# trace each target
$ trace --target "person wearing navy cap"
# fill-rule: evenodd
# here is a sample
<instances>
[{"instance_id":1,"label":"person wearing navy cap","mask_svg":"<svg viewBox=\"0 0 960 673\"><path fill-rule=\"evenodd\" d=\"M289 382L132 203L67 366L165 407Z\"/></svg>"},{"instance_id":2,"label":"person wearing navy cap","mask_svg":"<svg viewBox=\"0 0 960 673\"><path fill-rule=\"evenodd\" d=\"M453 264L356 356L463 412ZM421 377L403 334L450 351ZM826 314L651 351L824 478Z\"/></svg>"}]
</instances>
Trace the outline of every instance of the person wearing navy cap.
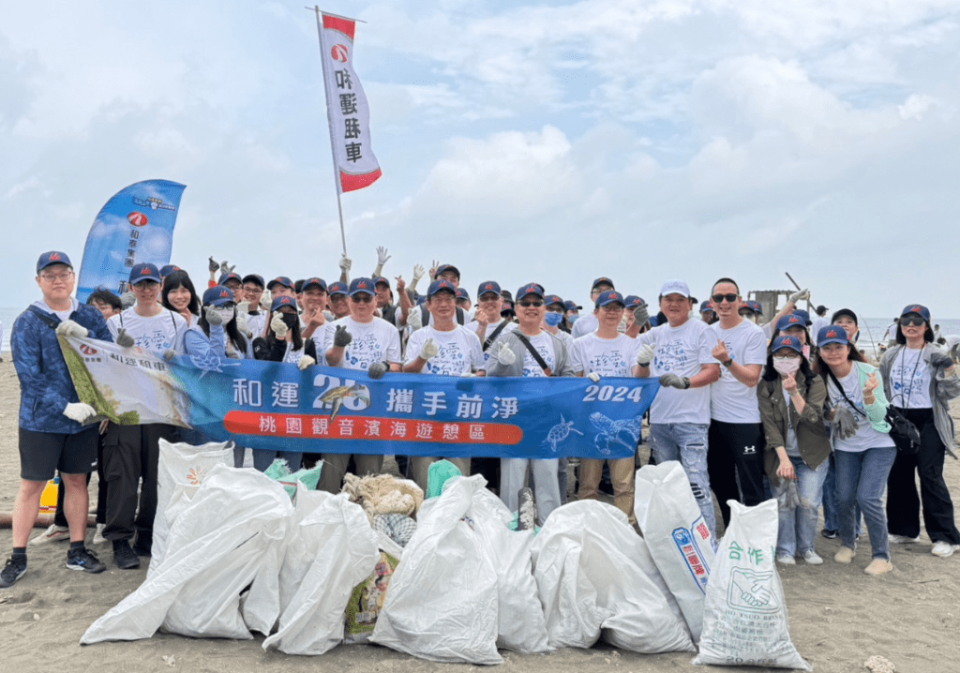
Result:
<instances>
[{"instance_id":1,"label":"person wearing navy cap","mask_svg":"<svg viewBox=\"0 0 960 673\"><path fill-rule=\"evenodd\" d=\"M491 355L485 366L487 376L540 377L575 375L567 349L559 339L541 328L545 311L543 288L539 284L531 283L520 288L516 294L518 322L517 329L501 336L491 348ZM558 474L559 464L557 459L538 459L534 460L501 458L500 497L511 511L517 511L519 504L519 490L525 486L528 466L534 477L535 494L540 521L545 521L551 512L561 505Z\"/></svg>"},{"instance_id":2,"label":"person wearing navy cap","mask_svg":"<svg viewBox=\"0 0 960 673\"><path fill-rule=\"evenodd\" d=\"M104 440L104 471L108 480L108 501L103 536L112 542L115 562L120 569L133 569L139 567L139 556L150 556L152 545L153 524L157 505L157 475L160 439L172 442L180 441L180 430L171 424L118 425L110 422ZM168 359L184 352L184 337L189 327L183 317L158 303L160 288L160 272L154 264L142 263L131 268L129 283L137 304L110 319L107 324L117 344L125 348L136 346ZM136 539L133 549L130 544L135 535Z\"/></svg>"},{"instance_id":3,"label":"person wearing navy cap","mask_svg":"<svg viewBox=\"0 0 960 673\"><path fill-rule=\"evenodd\" d=\"M596 330L599 324L596 308L591 314L582 316L574 323L571 332L572 335L575 339ZM614 290L615 288L613 281L606 277L599 277L593 281L591 288L590 297L591 302L595 303L602 292Z\"/></svg>"},{"instance_id":4,"label":"person wearing navy cap","mask_svg":"<svg viewBox=\"0 0 960 673\"><path fill-rule=\"evenodd\" d=\"M573 340L565 324L564 316L565 314L565 306L562 298L555 294L547 294L544 298L546 309L543 326L545 330L561 339L568 349L572 346Z\"/></svg>"},{"instance_id":5,"label":"person wearing navy cap","mask_svg":"<svg viewBox=\"0 0 960 673\"><path fill-rule=\"evenodd\" d=\"M933 544L932 554L942 558L951 557L960 547L960 535L955 523L954 507L943 473L946 452L955 457L955 429L949 406L950 400L960 396L960 378L951 356L942 348L934 343L929 308L919 304L912 304L905 307L898 322L895 345L887 350L879 364L886 394L892 403L920 432L920 443L915 452L898 451L888 479L886 509L890 542L896 543L915 542L919 538L921 506L925 531ZM920 494L918 498L916 484L917 475L920 482Z\"/></svg>"},{"instance_id":6,"label":"person wearing navy cap","mask_svg":"<svg viewBox=\"0 0 960 673\"><path fill-rule=\"evenodd\" d=\"M801 340L804 348L804 357L811 359L811 345L813 341L803 318L792 313L779 318L771 334L771 340L782 335L789 335L794 336Z\"/></svg>"},{"instance_id":7,"label":"person wearing navy cap","mask_svg":"<svg viewBox=\"0 0 960 673\"><path fill-rule=\"evenodd\" d=\"M234 293L236 302L238 303L243 300L242 293L243 295L242 284L243 284L242 277L238 274L234 272L230 272L221 275L217 282L217 286L224 286L229 288Z\"/></svg>"},{"instance_id":8,"label":"person wearing navy cap","mask_svg":"<svg viewBox=\"0 0 960 673\"><path fill-rule=\"evenodd\" d=\"M706 300L701 303L699 311L702 321L708 324L712 324L718 321L718 316L712 305L710 300Z\"/></svg>"},{"instance_id":9,"label":"person wearing navy cap","mask_svg":"<svg viewBox=\"0 0 960 673\"><path fill-rule=\"evenodd\" d=\"M51 251L41 255L36 266L36 282L43 296L16 319L11 334L12 355L21 390L19 419L20 484L13 509L12 533L13 553L0 573L0 588L11 587L27 572L27 542L39 511L42 491L58 469L65 494L65 510L69 531L61 531L61 538L68 536L71 542L67 557L67 567L98 574L107 568L84 545L88 509L87 476L97 465L97 425L89 425L96 415L94 407L80 401L64 359L57 335L112 341L101 312L72 298L76 277L69 257L63 252Z\"/></svg>"},{"instance_id":10,"label":"person wearing navy cap","mask_svg":"<svg viewBox=\"0 0 960 673\"><path fill-rule=\"evenodd\" d=\"M670 280L662 285L660 293L660 311L665 315L666 321L636 338L639 376L658 376L661 387L650 409L650 427L651 449L657 463L678 460L682 463L705 522L712 535L716 536L716 522L707 466L708 430L710 419L710 385L720 378L720 366L711 353L716 341L709 326L701 321L689 319L693 304L688 284L681 280Z\"/></svg>"},{"instance_id":11,"label":"person wearing navy cap","mask_svg":"<svg viewBox=\"0 0 960 673\"><path fill-rule=\"evenodd\" d=\"M389 280L381 276L374 276L374 281L376 297L376 306L380 316L390 324L397 325L397 316L399 308L394 302L393 294Z\"/></svg>"},{"instance_id":12,"label":"person wearing navy cap","mask_svg":"<svg viewBox=\"0 0 960 673\"><path fill-rule=\"evenodd\" d=\"M762 314L762 310L758 302L751 300L743 300L741 303L739 314L745 319L757 325Z\"/></svg>"},{"instance_id":13,"label":"person wearing navy cap","mask_svg":"<svg viewBox=\"0 0 960 673\"><path fill-rule=\"evenodd\" d=\"M302 336L313 340L317 348L318 353L323 351L327 331L331 322L325 312L328 296L328 288L326 282L321 278L313 276L304 280L301 287L301 298L303 331Z\"/></svg>"},{"instance_id":14,"label":"person wearing navy cap","mask_svg":"<svg viewBox=\"0 0 960 673\"><path fill-rule=\"evenodd\" d=\"M784 335L776 338L771 346L763 376L757 388L759 408L765 435L764 466L778 504L779 522L776 559L780 564L795 565L798 555L808 564L819 565L824 562L815 549L818 512L831 453L830 438L823 421L826 391L823 379L812 371L802 351L802 344L796 336ZM787 505L790 484L794 484L799 501L795 506Z\"/></svg>"},{"instance_id":15,"label":"person wearing navy cap","mask_svg":"<svg viewBox=\"0 0 960 673\"><path fill-rule=\"evenodd\" d=\"M424 326L431 324L433 318L426 306L419 302L419 310L411 308L407 314L405 325L409 326L412 332L420 329ZM459 270L452 265L446 264L438 267L434 274L434 280L448 280L455 288L459 288L460 276ZM472 321L467 311L457 305L456 320L459 325L465 325Z\"/></svg>"},{"instance_id":16,"label":"person wearing navy cap","mask_svg":"<svg viewBox=\"0 0 960 673\"><path fill-rule=\"evenodd\" d=\"M565 319L564 323L568 331L572 333L573 326L580 316L578 312L584 308L571 300L567 300L564 302L565 314Z\"/></svg>"},{"instance_id":17,"label":"person wearing navy cap","mask_svg":"<svg viewBox=\"0 0 960 673\"><path fill-rule=\"evenodd\" d=\"M472 302L468 292L464 288L458 287L457 290L457 306L463 310L465 314L465 321L469 322L473 320L472 307Z\"/></svg>"},{"instance_id":18,"label":"person wearing navy cap","mask_svg":"<svg viewBox=\"0 0 960 673\"><path fill-rule=\"evenodd\" d=\"M334 320L345 318L350 315L350 304L348 296L349 288L347 284L340 281L329 284L328 289L328 304Z\"/></svg>"},{"instance_id":19,"label":"person wearing navy cap","mask_svg":"<svg viewBox=\"0 0 960 673\"><path fill-rule=\"evenodd\" d=\"M477 299L478 307L473 321L467 324L466 328L476 334L481 342L485 363L489 361L490 349L500 336L516 328L516 324L501 315L501 310L503 303L502 288L495 280L481 282L477 291Z\"/></svg>"},{"instance_id":20,"label":"person wearing navy cap","mask_svg":"<svg viewBox=\"0 0 960 673\"><path fill-rule=\"evenodd\" d=\"M399 372L402 360L399 333L395 326L375 316L375 285L372 278L354 278L349 287L350 315L332 322L333 331L328 331L324 347L325 359L328 366L366 372L372 379L380 379L387 372ZM344 453L323 453L324 467L318 489L338 494L351 456ZM378 473L382 470L383 455L358 455L353 456L359 476Z\"/></svg>"},{"instance_id":21,"label":"person wearing navy cap","mask_svg":"<svg viewBox=\"0 0 960 673\"><path fill-rule=\"evenodd\" d=\"M162 279L164 279L173 272L181 270L178 266L171 264L167 264L160 268L160 275Z\"/></svg>"},{"instance_id":22,"label":"person wearing navy cap","mask_svg":"<svg viewBox=\"0 0 960 673\"><path fill-rule=\"evenodd\" d=\"M283 276L278 276L268 281L266 288L271 294L272 299L281 296L288 296L295 298L294 284L289 277Z\"/></svg>"},{"instance_id":23,"label":"person wearing navy cap","mask_svg":"<svg viewBox=\"0 0 960 673\"><path fill-rule=\"evenodd\" d=\"M845 330L838 326L832 325L820 329L815 369L824 380L832 409L825 416L830 423L835 463L839 534L842 545L833 558L837 563L850 564L856 555L855 506L859 505L867 525L873 560L864 571L872 576L892 571L886 518L882 499L898 449L890 435L891 425L885 420L888 404L881 375L878 369L867 363L860 352L853 347Z\"/></svg>"},{"instance_id":24,"label":"person wearing navy cap","mask_svg":"<svg viewBox=\"0 0 960 673\"><path fill-rule=\"evenodd\" d=\"M437 267L433 277L434 280L445 279L452 283L455 287L459 287L461 275L458 268L451 264L443 264Z\"/></svg>"}]
</instances>

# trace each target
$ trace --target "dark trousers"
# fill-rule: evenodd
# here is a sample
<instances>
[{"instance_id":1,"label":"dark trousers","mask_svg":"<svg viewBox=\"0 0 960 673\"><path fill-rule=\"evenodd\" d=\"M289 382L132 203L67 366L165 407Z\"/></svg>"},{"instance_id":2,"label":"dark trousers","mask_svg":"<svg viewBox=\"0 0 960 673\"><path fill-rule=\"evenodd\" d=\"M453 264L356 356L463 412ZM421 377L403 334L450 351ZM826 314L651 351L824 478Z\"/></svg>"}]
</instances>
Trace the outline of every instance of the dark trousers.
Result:
<instances>
[{"instance_id":1,"label":"dark trousers","mask_svg":"<svg viewBox=\"0 0 960 673\"><path fill-rule=\"evenodd\" d=\"M720 508L725 526L730 524L730 509L726 501L732 499L748 506L753 506L765 501L763 456L765 439L761 423L730 423L712 420L709 428L707 461L710 484Z\"/></svg>"},{"instance_id":2,"label":"dark trousers","mask_svg":"<svg viewBox=\"0 0 960 673\"><path fill-rule=\"evenodd\" d=\"M97 460L98 488L96 519L96 524L105 524L107 493L107 485L103 471L103 449L105 436L101 434L98 438ZM68 523L65 516L64 507L65 488L62 487L58 489L58 496L54 522L57 526L68 527ZM91 473L87 473L86 482L88 486L91 479Z\"/></svg>"},{"instance_id":3,"label":"dark trousers","mask_svg":"<svg viewBox=\"0 0 960 673\"><path fill-rule=\"evenodd\" d=\"M891 534L914 538L920 535L920 517L921 503L924 525L932 542L944 541L953 544L960 544L960 534L955 524L953 503L943 476L944 463L946 450L935 427L932 409L900 409L902 413L921 431L921 444L916 455L909 455L899 450L888 478L887 509L888 529ZM920 482L920 494L918 499L916 484L917 474Z\"/></svg>"},{"instance_id":4,"label":"dark trousers","mask_svg":"<svg viewBox=\"0 0 960 673\"><path fill-rule=\"evenodd\" d=\"M112 541L131 540L136 532L139 545L148 549L152 544L153 524L157 506L157 479L160 438L173 442L179 441L179 429L173 425L155 424L132 426L119 426L111 423L105 435L103 457L103 471L107 486L106 524L103 533L104 537ZM138 485L142 479L140 490L138 497Z\"/></svg>"}]
</instances>

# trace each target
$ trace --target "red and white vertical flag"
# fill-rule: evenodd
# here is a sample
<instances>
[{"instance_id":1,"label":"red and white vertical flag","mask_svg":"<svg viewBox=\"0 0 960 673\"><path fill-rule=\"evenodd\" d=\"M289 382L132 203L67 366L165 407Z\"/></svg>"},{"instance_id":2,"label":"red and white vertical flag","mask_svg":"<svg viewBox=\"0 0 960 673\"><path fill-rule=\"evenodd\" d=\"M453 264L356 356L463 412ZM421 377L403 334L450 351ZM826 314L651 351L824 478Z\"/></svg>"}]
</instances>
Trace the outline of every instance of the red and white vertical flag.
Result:
<instances>
[{"instance_id":1,"label":"red and white vertical flag","mask_svg":"<svg viewBox=\"0 0 960 673\"><path fill-rule=\"evenodd\" d=\"M381 177L382 173L372 149L369 125L369 108L362 86L353 68L355 21L334 15L322 14L322 26L320 38L328 115L335 164L339 173L337 182L340 193L361 189L368 186Z\"/></svg>"}]
</instances>

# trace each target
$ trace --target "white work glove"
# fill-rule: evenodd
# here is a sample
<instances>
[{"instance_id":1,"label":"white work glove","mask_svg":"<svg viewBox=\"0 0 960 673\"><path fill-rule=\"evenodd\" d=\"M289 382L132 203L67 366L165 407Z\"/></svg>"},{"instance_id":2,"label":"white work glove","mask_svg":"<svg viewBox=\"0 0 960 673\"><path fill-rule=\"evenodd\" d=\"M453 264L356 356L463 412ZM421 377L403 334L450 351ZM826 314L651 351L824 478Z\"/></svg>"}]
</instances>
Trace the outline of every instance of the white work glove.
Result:
<instances>
[{"instance_id":1,"label":"white work glove","mask_svg":"<svg viewBox=\"0 0 960 673\"><path fill-rule=\"evenodd\" d=\"M516 360L516 355L510 348L506 342L501 342L496 345L497 349L492 356L499 364L506 366L512 365Z\"/></svg>"},{"instance_id":2,"label":"white work glove","mask_svg":"<svg viewBox=\"0 0 960 673\"><path fill-rule=\"evenodd\" d=\"M62 413L68 418L81 424L96 415L96 410L91 405L81 402L75 403L68 403Z\"/></svg>"},{"instance_id":3,"label":"white work glove","mask_svg":"<svg viewBox=\"0 0 960 673\"><path fill-rule=\"evenodd\" d=\"M649 365L653 358L655 353L655 344L647 344L638 349L636 361L639 366L644 367L649 366Z\"/></svg>"},{"instance_id":4,"label":"white work glove","mask_svg":"<svg viewBox=\"0 0 960 673\"><path fill-rule=\"evenodd\" d=\"M463 372L460 376L462 378L467 378L478 377L477 373L472 372L468 371L467 372Z\"/></svg>"},{"instance_id":5,"label":"white work glove","mask_svg":"<svg viewBox=\"0 0 960 673\"><path fill-rule=\"evenodd\" d=\"M412 280L409 286L410 290L415 290L418 282L424 275L426 272L426 268L419 264L414 267Z\"/></svg>"},{"instance_id":6,"label":"white work glove","mask_svg":"<svg viewBox=\"0 0 960 673\"><path fill-rule=\"evenodd\" d=\"M129 335L123 327L119 328L115 343L119 346L126 348L132 347L135 345L135 341L133 337Z\"/></svg>"},{"instance_id":7,"label":"white work glove","mask_svg":"<svg viewBox=\"0 0 960 673\"><path fill-rule=\"evenodd\" d=\"M254 338L248 324L247 319L249 308L249 301L242 301L237 306L237 326L239 331L249 339Z\"/></svg>"},{"instance_id":8,"label":"white work glove","mask_svg":"<svg viewBox=\"0 0 960 673\"><path fill-rule=\"evenodd\" d=\"M57 325L56 332L59 335L84 338L89 336L89 331L74 321L69 319Z\"/></svg>"},{"instance_id":9,"label":"white work glove","mask_svg":"<svg viewBox=\"0 0 960 673\"><path fill-rule=\"evenodd\" d=\"M348 274L351 268L352 264L352 260L345 255L342 255L339 263L339 267L344 274Z\"/></svg>"},{"instance_id":10,"label":"white work glove","mask_svg":"<svg viewBox=\"0 0 960 673\"><path fill-rule=\"evenodd\" d=\"M587 378L594 383L595 383L599 382L601 377L599 374L595 372L590 372L592 373L587 374L586 378Z\"/></svg>"},{"instance_id":11,"label":"white work glove","mask_svg":"<svg viewBox=\"0 0 960 673\"><path fill-rule=\"evenodd\" d=\"M789 301L796 306L798 302L810 299L810 289L805 289L797 292L793 294L789 297Z\"/></svg>"},{"instance_id":12,"label":"white work glove","mask_svg":"<svg viewBox=\"0 0 960 673\"><path fill-rule=\"evenodd\" d=\"M223 317L217 308L211 305L204 307L204 315L208 323L212 326L216 326L223 325L224 323Z\"/></svg>"},{"instance_id":13,"label":"white work glove","mask_svg":"<svg viewBox=\"0 0 960 673\"><path fill-rule=\"evenodd\" d=\"M220 266L220 270L221 274L225 274L230 273L234 270L236 265L230 266L227 260L224 260Z\"/></svg>"},{"instance_id":14,"label":"white work glove","mask_svg":"<svg viewBox=\"0 0 960 673\"><path fill-rule=\"evenodd\" d=\"M272 303L272 293L266 289L261 296L260 303L260 307L262 310L269 311L271 307Z\"/></svg>"},{"instance_id":15,"label":"white work glove","mask_svg":"<svg viewBox=\"0 0 960 673\"><path fill-rule=\"evenodd\" d=\"M423 328L421 310L419 306L414 306L410 311L408 315L407 323L413 330L417 330Z\"/></svg>"},{"instance_id":16,"label":"white work glove","mask_svg":"<svg viewBox=\"0 0 960 673\"><path fill-rule=\"evenodd\" d=\"M659 382L662 387L671 387L683 390L690 388L690 380L686 377L681 377L672 373L668 373L659 377Z\"/></svg>"},{"instance_id":17,"label":"white work glove","mask_svg":"<svg viewBox=\"0 0 960 673\"><path fill-rule=\"evenodd\" d=\"M424 360L428 361L437 355L439 351L439 346L432 338L428 338L422 347L419 357Z\"/></svg>"},{"instance_id":18,"label":"white work glove","mask_svg":"<svg viewBox=\"0 0 960 673\"><path fill-rule=\"evenodd\" d=\"M297 366L300 371L306 370L307 368L316 364L316 360L312 357L308 355L303 355L298 362Z\"/></svg>"},{"instance_id":19,"label":"white work glove","mask_svg":"<svg viewBox=\"0 0 960 673\"><path fill-rule=\"evenodd\" d=\"M177 354L175 350L169 348L164 351L163 356L164 360L168 361L172 360Z\"/></svg>"},{"instance_id":20,"label":"white work glove","mask_svg":"<svg viewBox=\"0 0 960 673\"><path fill-rule=\"evenodd\" d=\"M270 322L270 326L278 340L282 340L285 339L289 330L282 318L280 312L276 312Z\"/></svg>"},{"instance_id":21,"label":"white work glove","mask_svg":"<svg viewBox=\"0 0 960 673\"><path fill-rule=\"evenodd\" d=\"M125 310L135 305L136 303L136 298L133 293L129 291L120 296L122 310Z\"/></svg>"},{"instance_id":22,"label":"white work glove","mask_svg":"<svg viewBox=\"0 0 960 673\"><path fill-rule=\"evenodd\" d=\"M377 246L378 261L378 265L382 267L391 257L388 253L388 250L382 246Z\"/></svg>"}]
</instances>

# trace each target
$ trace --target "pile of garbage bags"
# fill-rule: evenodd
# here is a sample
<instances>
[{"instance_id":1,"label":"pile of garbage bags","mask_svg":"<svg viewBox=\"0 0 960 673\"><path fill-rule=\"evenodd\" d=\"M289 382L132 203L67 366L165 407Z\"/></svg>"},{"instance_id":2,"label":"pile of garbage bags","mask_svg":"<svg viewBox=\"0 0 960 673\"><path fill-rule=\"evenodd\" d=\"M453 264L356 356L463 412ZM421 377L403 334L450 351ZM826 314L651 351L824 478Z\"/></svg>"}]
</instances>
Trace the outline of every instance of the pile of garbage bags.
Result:
<instances>
[{"instance_id":1,"label":"pile of garbage bags","mask_svg":"<svg viewBox=\"0 0 960 673\"><path fill-rule=\"evenodd\" d=\"M483 476L448 478L439 496L425 498L415 483L383 475L361 479L350 476L340 495L318 492L288 474L282 483L256 471L230 467L233 450L224 445L177 445L162 447L158 514L154 537L154 556L144 584L90 626L80 643L149 638L159 630L194 637L250 639L255 631L265 636L262 647L290 654L319 655L343 643L371 642L427 660L493 665L503 661L499 650L545 654L562 647L589 648L599 641L639 653L696 652L698 641L709 644L694 663L752 662L798 668L807 666L790 643L782 589L773 563L728 572L727 559L735 547L769 549L776 545L776 509L734 508L734 519L717 555L679 462L643 468L637 474L636 510L642 538L619 509L597 501L572 502L555 510L540 529L511 530L516 514L487 489ZM723 604L746 583L750 581L740 605L768 616L767 643L759 633L750 652L731 633ZM726 573L715 591L708 579L719 570ZM737 524L738 516L757 524Z\"/></svg>"}]
</instances>

